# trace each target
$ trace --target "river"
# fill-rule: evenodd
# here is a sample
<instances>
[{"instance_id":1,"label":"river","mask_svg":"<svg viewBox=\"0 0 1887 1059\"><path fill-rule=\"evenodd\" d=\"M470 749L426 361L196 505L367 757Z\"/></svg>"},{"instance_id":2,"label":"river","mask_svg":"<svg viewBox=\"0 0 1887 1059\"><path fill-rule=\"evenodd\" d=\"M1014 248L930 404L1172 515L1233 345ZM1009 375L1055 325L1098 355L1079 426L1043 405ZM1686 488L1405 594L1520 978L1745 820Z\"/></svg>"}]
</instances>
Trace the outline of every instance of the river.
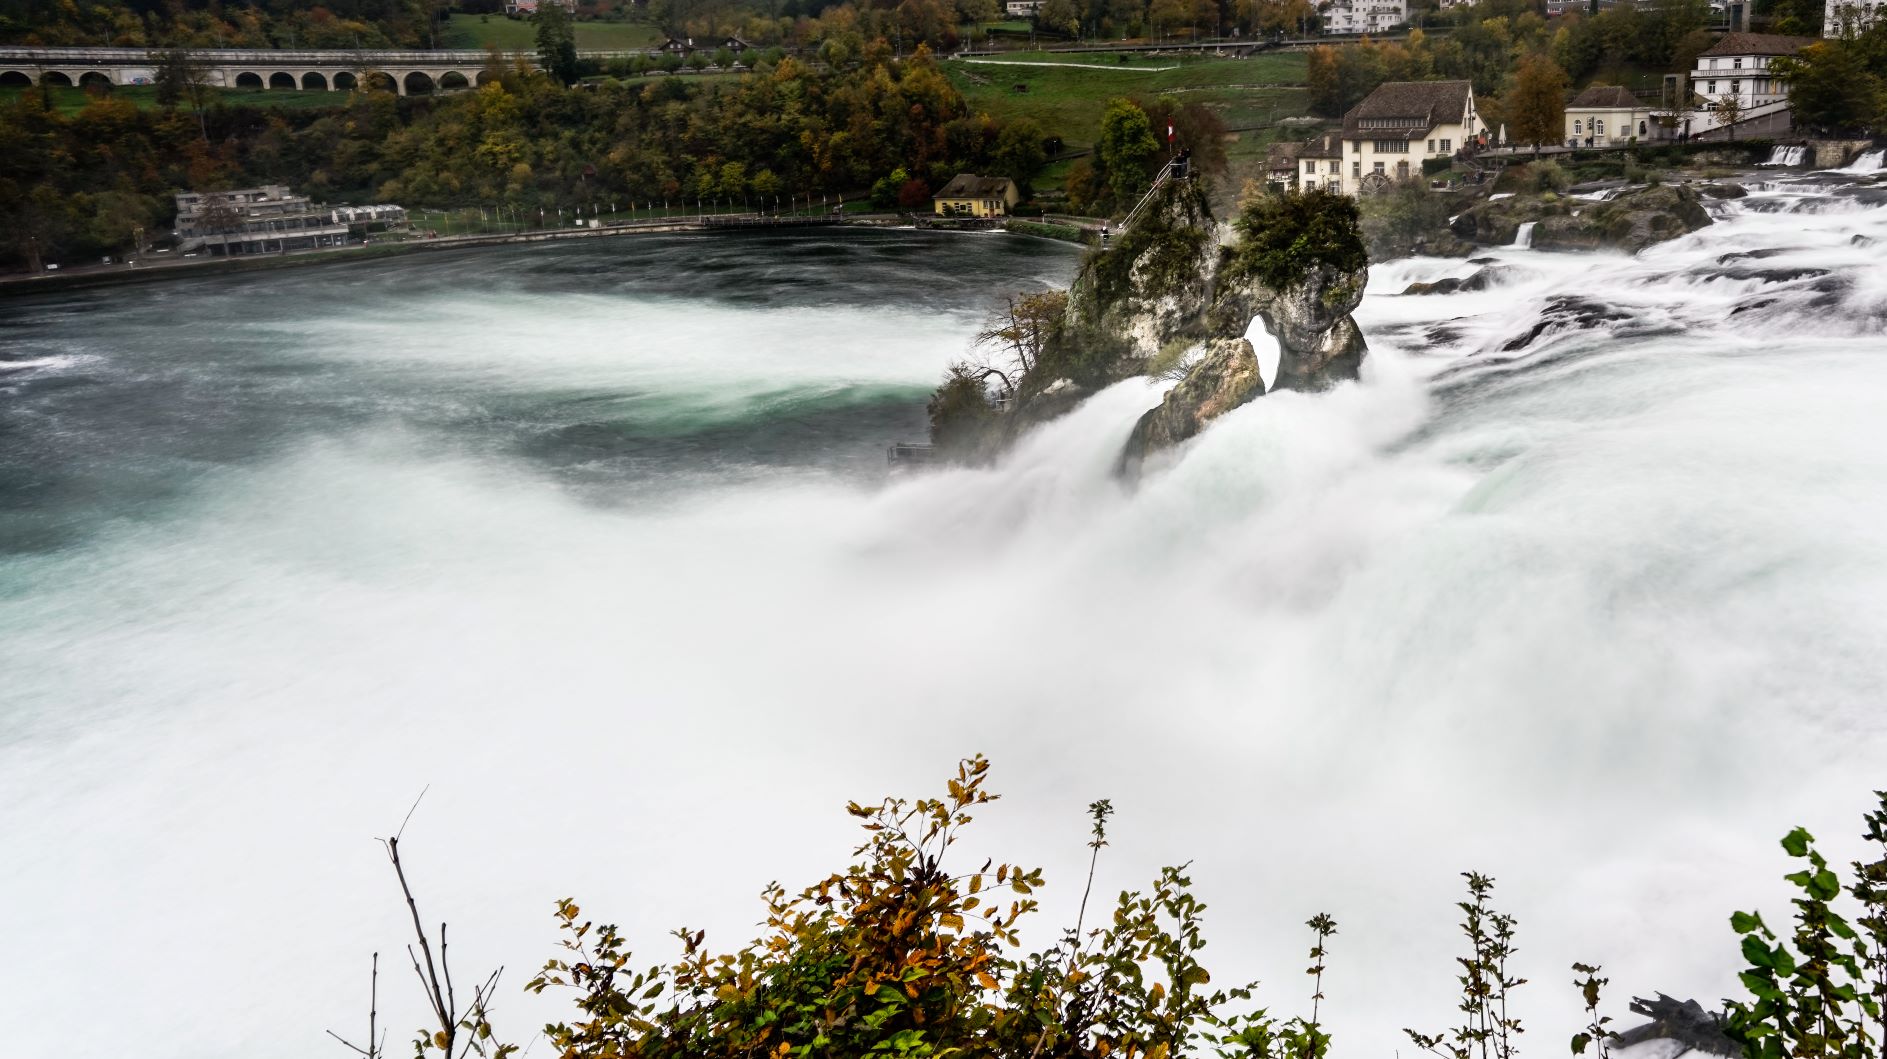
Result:
<instances>
[{"instance_id":1,"label":"river","mask_svg":"<svg viewBox=\"0 0 1887 1059\"><path fill-rule=\"evenodd\" d=\"M382 952L381 1019L400 1050L424 1011L399 955L410 925L379 847L425 789L402 843L427 918L450 920L455 974L507 966L497 1026L520 1043L569 1009L515 990L552 951L554 898L623 924L650 962L684 923L731 947L751 935L764 883L800 884L845 863L856 837L844 801L936 791L959 755L989 753L1002 800L967 835L966 863L991 854L1047 866L1051 884L1032 940L1050 944L1080 893L1087 802L1108 796L1119 810L1096 885L1110 893L1186 860L1206 902L1217 981L1257 976L1274 1011L1306 1006L1306 917L1336 915L1324 1009L1342 1057L1412 1050L1398 1030L1452 1025L1458 871L1495 875L1497 904L1517 914L1529 1048L1556 1051L1578 1015L1570 962L1604 962L1616 1002L1657 989L1710 1002L1735 988L1730 910L1761 905L1784 919L1780 834L1805 823L1842 862L1887 759L1887 192L1858 176L1766 177L1706 230L1632 258L1493 249L1482 263L1415 259L1376 266L1359 317L1372 347L1362 384L1253 402L1127 489L1111 475L1120 444L1157 387L1123 383L1025 440L999 467L886 477L883 446L923 436L925 394L1001 292L1070 278L1071 248L1008 236L882 232L656 238L486 250L0 301L0 1041L21 1057L345 1055L322 1031L363 1032L369 953ZM1498 267L1487 291L1403 297L1408 283L1472 273Z\"/></svg>"}]
</instances>

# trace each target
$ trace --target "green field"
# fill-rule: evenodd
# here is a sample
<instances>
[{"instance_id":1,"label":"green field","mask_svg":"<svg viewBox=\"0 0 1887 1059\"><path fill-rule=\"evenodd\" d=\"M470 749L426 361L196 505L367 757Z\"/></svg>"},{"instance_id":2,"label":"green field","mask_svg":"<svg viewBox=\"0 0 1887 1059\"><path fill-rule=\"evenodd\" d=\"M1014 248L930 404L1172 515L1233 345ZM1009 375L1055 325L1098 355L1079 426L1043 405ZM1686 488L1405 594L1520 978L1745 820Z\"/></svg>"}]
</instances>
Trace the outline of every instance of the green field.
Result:
<instances>
[{"instance_id":1,"label":"green field","mask_svg":"<svg viewBox=\"0 0 1887 1059\"><path fill-rule=\"evenodd\" d=\"M292 90L213 89L208 89L210 104L245 105L301 109L343 106L349 98L348 93ZM87 91L77 88L53 87L48 89L54 111L66 114L77 113L88 100ZM119 86L111 90L114 98L127 100L143 109L157 107L156 92L154 86ZM39 92L38 88L9 88L0 88L0 105L9 105L26 92Z\"/></svg>"},{"instance_id":2,"label":"green field","mask_svg":"<svg viewBox=\"0 0 1887 1059\"><path fill-rule=\"evenodd\" d=\"M440 39L441 46L456 49L481 49L494 44L501 49L530 51L535 48L535 26L529 20L508 18L502 15L471 15L451 14ZM576 44L580 50L630 50L645 49L659 43L664 37L654 26L643 22L577 21L574 25Z\"/></svg>"},{"instance_id":3,"label":"green field","mask_svg":"<svg viewBox=\"0 0 1887 1059\"><path fill-rule=\"evenodd\" d=\"M1010 54L990 60L951 60L944 69L974 109L999 118L1029 116L1071 146L1087 146L1095 139L1106 100L1120 96L1149 98L1158 96L1210 106L1230 128L1258 126L1307 113L1306 56L1301 53L1272 53L1246 58L1129 55L1125 63L1116 55L1078 55L1039 52ZM1066 65L1042 66L1027 63L1054 63Z\"/></svg>"}]
</instances>

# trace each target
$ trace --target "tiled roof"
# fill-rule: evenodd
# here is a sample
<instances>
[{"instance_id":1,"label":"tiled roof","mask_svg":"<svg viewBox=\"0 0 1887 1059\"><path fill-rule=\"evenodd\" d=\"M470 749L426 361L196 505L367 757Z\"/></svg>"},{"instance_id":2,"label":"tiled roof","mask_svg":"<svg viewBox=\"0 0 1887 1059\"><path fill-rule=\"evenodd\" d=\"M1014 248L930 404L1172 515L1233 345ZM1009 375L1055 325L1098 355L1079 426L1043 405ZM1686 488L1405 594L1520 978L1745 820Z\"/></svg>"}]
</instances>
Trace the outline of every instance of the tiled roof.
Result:
<instances>
[{"instance_id":1,"label":"tiled roof","mask_svg":"<svg viewBox=\"0 0 1887 1059\"><path fill-rule=\"evenodd\" d=\"M1335 134L1327 134L1308 141L1300 146L1298 152L1298 158L1341 158L1341 138Z\"/></svg>"},{"instance_id":2,"label":"tiled roof","mask_svg":"<svg viewBox=\"0 0 1887 1059\"><path fill-rule=\"evenodd\" d=\"M1709 49L1700 54L1704 56L1762 55L1767 56L1790 55L1813 43L1817 43L1818 38L1737 32L1732 32L1724 35Z\"/></svg>"},{"instance_id":3,"label":"tiled roof","mask_svg":"<svg viewBox=\"0 0 1887 1059\"><path fill-rule=\"evenodd\" d=\"M1345 137L1356 137L1360 132L1387 137L1397 135L1416 137L1435 124L1460 121L1471 96L1470 81L1392 82L1384 83L1344 116ZM1364 127L1364 123L1384 119L1412 119L1422 123L1420 128Z\"/></svg>"},{"instance_id":4,"label":"tiled roof","mask_svg":"<svg viewBox=\"0 0 1887 1059\"><path fill-rule=\"evenodd\" d=\"M957 174L947 185L932 197L937 199L958 198L1003 198L1013 183L1009 178L987 178L971 174Z\"/></svg>"},{"instance_id":5,"label":"tiled roof","mask_svg":"<svg viewBox=\"0 0 1887 1059\"><path fill-rule=\"evenodd\" d=\"M1568 106L1572 108L1583 109L1616 109L1637 108L1642 106L1635 95L1625 88L1614 86L1594 85L1584 89Z\"/></svg>"}]
</instances>

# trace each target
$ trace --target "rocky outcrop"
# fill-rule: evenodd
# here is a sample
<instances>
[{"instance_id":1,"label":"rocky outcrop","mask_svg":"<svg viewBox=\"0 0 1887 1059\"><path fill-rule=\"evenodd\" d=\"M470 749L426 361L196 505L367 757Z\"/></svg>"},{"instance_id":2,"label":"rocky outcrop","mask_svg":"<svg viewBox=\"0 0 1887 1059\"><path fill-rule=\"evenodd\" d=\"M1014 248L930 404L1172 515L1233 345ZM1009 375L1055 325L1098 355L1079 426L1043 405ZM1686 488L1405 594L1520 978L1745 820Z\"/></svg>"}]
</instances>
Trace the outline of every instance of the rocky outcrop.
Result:
<instances>
[{"instance_id":1,"label":"rocky outcrop","mask_svg":"<svg viewBox=\"0 0 1887 1059\"><path fill-rule=\"evenodd\" d=\"M1273 287L1262 270L1241 260L1246 250L1232 245L1215 273L1216 280L1206 321L1204 352L1162 402L1139 419L1122 456L1122 469L1129 473L1148 455L1196 436L1214 419L1268 392L1250 343L1243 337L1255 317L1278 343L1280 354L1277 377L1270 381L1269 390L1319 391L1339 382L1356 379L1368 347L1351 314L1360 303L1367 280L1366 265L1349 270L1321 263L1302 268L1291 283Z\"/></svg>"},{"instance_id":2,"label":"rocky outcrop","mask_svg":"<svg viewBox=\"0 0 1887 1059\"><path fill-rule=\"evenodd\" d=\"M1620 1032L1613 1037L1616 1047L1626 1048L1654 1040L1671 1040L1680 1044L1679 1055L1686 1051L1696 1051L1717 1056L1734 1057L1744 1055L1744 1048L1725 1033L1722 1014L1705 1010L1696 1000L1679 1001L1660 992L1655 1000L1633 998L1629 1010L1650 1020L1646 1024Z\"/></svg>"},{"instance_id":3,"label":"rocky outcrop","mask_svg":"<svg viewBox=\"0 0 1887 1059\"><path fill-rule=\"evenodd\" d=\"M932 400L932 438L945 459L978 463L993 457L1026 429L1065 413L1100 388L1177 360L1190 365L1181 381L1138 422L1121 461L1129 473L1146 455L1193 437L1212 420L1267 392L1253 348L1244 336L1255 318L1278 340L1281 364L1269 389L1319 390L1357 376L1367 345L1350 314L1361 300L1368 272L1354 200L1324 192L1248 204L1236 230L1213 219L1204 182L1178 179L1159 189L1126 229L1088 258L1068 295L1067 307L1003 410L976 401L960 374L981 378L972 368L959 369Z\"/></svg>"},{"instance_id":4,"label":"rocky outcrop","mask_svg":"<svg viewBox=\"0 0 1887 1059\"><path fill-rule=\"evenodd\" d=\"M1107 370L1081 382L1102 384L1138 374L1175 341L1194 338L1200 330L1221 255L1219 226L1211 213L1207 192L1200 181L1178 180L1161 188L1132 226L1115 235L1103 253L1090 257L1070 290L1066 329L1071 337L1092 341L1098 336L1115 344Z\"/></svg>"},{"instance_id":5,"label":"rocky outcrop","mask_svg":"<svg viewBox=\"0 0 1887 1059\"><path fill-rule=\"evenodd\" d=\"M1196 435L1212 420L1266 392L1256 355L1249 341L1240 337L1209 340L1205 352L1178 384L1168 391L1160 405L1144 414L1136 424L1122 456L1123 467L1131 468L1152 451L1168 448Z\"/></svg>"},{"instance_id":6,"label":"rocky outcrop","mask_svg":"<svg viewBox=\"0 0 1887 1059\"><path fill-rule=\"evenodd\" d=\"M1594 202L1549 195L1522 195L1485 202L1459 214L1450 226L1456 236L1486 245L1511 245L1523 223L1534 222L1530 246L1539 250L1620 250L1634 253L1649 246L1693 232L1712 223L1697 191L1685 185L1668 184L1633 188L1608 201Z\"/></svg>"}]
</instances>

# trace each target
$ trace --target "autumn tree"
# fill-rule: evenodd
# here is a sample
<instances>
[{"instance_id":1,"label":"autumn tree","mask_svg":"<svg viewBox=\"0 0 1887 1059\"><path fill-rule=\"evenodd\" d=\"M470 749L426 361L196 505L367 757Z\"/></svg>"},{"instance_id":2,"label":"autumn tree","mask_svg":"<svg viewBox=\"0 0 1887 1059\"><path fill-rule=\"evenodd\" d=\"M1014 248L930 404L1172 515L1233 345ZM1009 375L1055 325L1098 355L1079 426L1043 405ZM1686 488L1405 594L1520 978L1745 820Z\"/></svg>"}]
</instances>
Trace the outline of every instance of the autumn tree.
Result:
<instances>
[{"instance_id":1,"label":"autumn tree","mask_svg":"<svg viewBox=\"0 0 1887 1059\"><path fill-rule=\"evenodd\" d=\"M1540 145L1560 141L1564 127L1564 93L1566 86L1566 74L1552 59L1541 53L1525 59L1516 72L1513 89L1502 102L1513 140L1532 144L1537 152Z\"/></svg>"},{"instance_id":2,"label":"autumn tree","mask_svg":"<svg viewBox=\"0 0 1887 1059\"><path fill-rule=\"evenodd\" d=\"M1859 38L1848 40L1827 40L1811 45L1795 55L1776 59L1772 68L1788 87L1790 107L1798 124L1829 130L1856 130L1887 125L1887 76L1881 72L1887 64L1887 22ZM1869 54L1870 46L1882 53L1877 60Z\"/></svg>"}]
</instances>

